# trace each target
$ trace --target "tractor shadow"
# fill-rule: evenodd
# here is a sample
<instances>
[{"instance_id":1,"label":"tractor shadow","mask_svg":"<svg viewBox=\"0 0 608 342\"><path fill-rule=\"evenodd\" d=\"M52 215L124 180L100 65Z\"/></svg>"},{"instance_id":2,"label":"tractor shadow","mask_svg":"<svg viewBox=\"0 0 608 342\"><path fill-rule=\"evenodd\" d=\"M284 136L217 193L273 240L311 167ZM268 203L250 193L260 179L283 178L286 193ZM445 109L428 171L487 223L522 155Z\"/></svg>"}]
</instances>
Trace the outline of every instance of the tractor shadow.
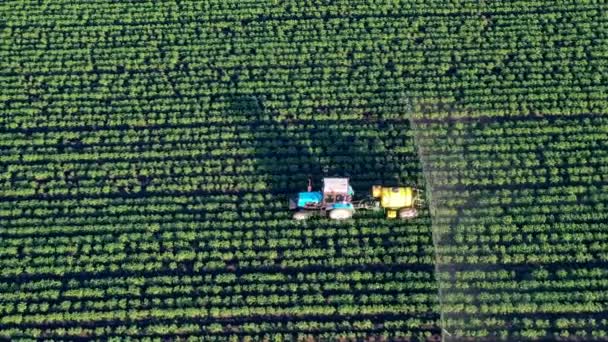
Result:
<instances>
[{"instance_id":1,"label":"tractor shadow","mask_svg":"<svg viewBox=\"0 0 608 342\"><path fill-rule=\"evenodd\" d=\"M402 133L409 130L409 121L387 122L371 117L364 117L360 120L340 120L336 114L334 119L302 120L284 115L264 105L263 96L234 96L227 99L229 115L245 116L250 119L246 129L257 138L250 141L253 145L255 172L261 190L284 202L285 208L278 209L287 211L288 197L300 191L306 191L308 177L313 180L313 190L320 190L323 177L349 177L357 198L365 197L369 192L373 184L398 185L413 185L420 184L420 168L416 151L412 146L410 153L404 147L408 142L413 145L413 140Z\"/></svg>"}]
</instances>

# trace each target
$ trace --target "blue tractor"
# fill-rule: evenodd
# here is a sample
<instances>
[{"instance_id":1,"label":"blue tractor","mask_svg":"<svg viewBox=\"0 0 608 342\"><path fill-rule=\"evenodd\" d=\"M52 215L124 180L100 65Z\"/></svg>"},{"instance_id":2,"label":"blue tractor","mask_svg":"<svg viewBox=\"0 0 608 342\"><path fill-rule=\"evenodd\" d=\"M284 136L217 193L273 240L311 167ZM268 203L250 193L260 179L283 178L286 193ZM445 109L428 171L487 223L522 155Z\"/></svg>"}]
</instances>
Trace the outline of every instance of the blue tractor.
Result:
<instances>
[{"instance_id":1,"label":"blue tractor","mask_svg":"<svg viewBox=\"0 0 608 342\"><path fill-rule=\"evenodd\" d=\"M315 215L328 216L332 219L339 220L347 219L352 217L355 211L355 207L352 202L354 193L353 189L349 184L349 178L327 177L323 179L323 187L322 191L312 191L312 186L310 178L307 191L298 193L296 197L290 199L290 210L297 210L292 217L297 220L303 220Z\"/></svg>"}]
</instances>

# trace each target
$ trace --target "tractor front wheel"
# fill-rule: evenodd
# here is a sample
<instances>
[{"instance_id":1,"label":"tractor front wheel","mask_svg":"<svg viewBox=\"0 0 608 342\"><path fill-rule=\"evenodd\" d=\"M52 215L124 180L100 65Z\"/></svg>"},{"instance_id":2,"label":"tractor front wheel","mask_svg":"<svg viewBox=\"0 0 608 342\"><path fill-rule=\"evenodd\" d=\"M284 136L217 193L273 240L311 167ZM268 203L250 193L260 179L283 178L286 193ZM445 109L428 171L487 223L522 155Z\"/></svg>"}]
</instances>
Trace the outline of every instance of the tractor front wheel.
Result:
<instances>
[{"instance_id":1,"label":"tractor front wheel","mask_svg":"<svg viewBox=\"0 0 608 342\"><path fill-rule=\"evenodd\" d=\"M338 208L339 209L334 209L329 212L329 216L331 219L338 220L342 220L351 218L353 215L353 210L348 209Z\"/></svg>"},{"instance_id":2,"label":"tractor front wheel","mask_svg":"<svg viewBox=\"0 0 608 342\"><path fill-rule=\"evenodd\" d=\"M404 219L410 219L414 218L418 216L418 213L416 209L414 208L404 208L399 211L399 218Z\"/></svg>"}]
</instances>

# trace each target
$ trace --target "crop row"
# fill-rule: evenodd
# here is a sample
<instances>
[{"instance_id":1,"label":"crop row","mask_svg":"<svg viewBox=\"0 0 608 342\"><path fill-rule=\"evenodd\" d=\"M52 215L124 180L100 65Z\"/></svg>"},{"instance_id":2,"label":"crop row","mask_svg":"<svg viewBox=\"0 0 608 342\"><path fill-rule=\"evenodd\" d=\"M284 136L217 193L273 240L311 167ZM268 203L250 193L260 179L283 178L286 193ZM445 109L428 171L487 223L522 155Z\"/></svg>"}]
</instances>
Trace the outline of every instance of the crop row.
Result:
<instances>
[{"instance_id":1,"label":"crop row","mask_svg":"<svg viewBox=\"0 0 608 342\"><path fill-rule=\"evenodd\" d=\"M244 94L265 96L264 103L280 117L313 115L321 108L340 106L343 115L357 108L390 114L401 109L384 100L407 90L413 96L427 98L457 98L467 107L505 114L513 111L526 112L565 113L563 106L572 112L589 112L601 109L605 96L605 20L595 4L573 6L569 3L537 4L522 12L523 3L504 5L486 4L487 8L475 8L474 2L461 2L453 9L434 1L419 8L408 3L386 4L392 15L355 14L378 6L364 3L357 9L343 3L338 6L347 16L325 17L338 9L320 11L300 3L271 7L248 5L241 9L218 6L225 13L246 9L242 19L209 20L204 26L198 22L211 13L192 2L183 2L179 17L163 21L165 6L152 12L134 5L123 10L134 22L108 23L101 14L116 15L116 9L99 3L81 7L89 13L68 20L63 12L60 19L47 12L43 14L28 6L28 19L38 24L22 26L19 11L14 11L7 21L11 38L1 51L11 72L3 77L3 88L11 100L4 103L8 127L42 127L60 125L77 125L90 120L101 126L113 122L155 122L159 112L173 112L158 120L162 122L200 119L246 120L224 115L231 104L217 99L230 94L231 87ZM274 12L286 11L286 5L294 11L287 17ZM581 72L594 76L579 81ZM112 116L90 116L94 111ZM56 23L52 29L42 23ZM447 13L469 14L463 17ZM156 44L145 44L150 39Z\"/></svg>"},{"instance_id":2,"label":"crop row","mask_svg":"<svg viewBox=\"0 0 608 342\"><path fill-rule=\"evenodd\" d=\"M606 284L601 278L605 258L606 120L591 115L606 109L608 32L603 2L543 1L486 2L470 1L279 1L271 5L253 1L106 2L66 0L51 3L18 1L0 3L0 196L0 287L1 299L0 334L12 338L101 338L116 337L227 340L436 340L439 312L443 310L447 334L496 338L557 337L603 338ZM359 195L379 180L422 185L421 168L426 173L432 208L411 222L389 221L378 214L360 214L348 224L322 220L291 222L286 206L287 194L304 189L307 176L335 175L349 175ZM441 299L434 297L433 261L439 260ZM437 119L463 120L447 127ZM409 117L422 118L410 132ZM529 114L565 118L534 119ZM433 107L439 102L450 103L449 109ZM416 159L419 146L423 164Z\"/></svg>"}]
</instances>

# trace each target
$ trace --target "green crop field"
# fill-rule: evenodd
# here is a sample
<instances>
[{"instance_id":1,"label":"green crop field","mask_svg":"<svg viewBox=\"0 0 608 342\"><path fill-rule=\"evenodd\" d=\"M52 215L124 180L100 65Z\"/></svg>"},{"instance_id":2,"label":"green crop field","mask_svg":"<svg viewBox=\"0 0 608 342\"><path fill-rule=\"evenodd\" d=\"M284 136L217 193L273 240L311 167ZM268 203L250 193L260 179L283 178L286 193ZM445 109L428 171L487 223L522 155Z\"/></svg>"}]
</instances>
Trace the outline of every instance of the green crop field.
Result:
<instances>
[{"instance_id":1,"label":"green crop field","mask_svg":"<svg viewBox=\"0 0 608 342\"><path fill-rule=\"evenodd\" d=\"M0 340L272 341L608 340L608 3L604 0L566 1L296 0L8 0L0 2ZM304 189L311 175L316 189L325 175L348 175L357 194L366 194L374 183L396 181L424 189L425 205L419 217L407 221L389 220L379 213L361 212L343 223L320 217L304 222L292 220L287 197Z\"/></svg>"}]
</instances>

